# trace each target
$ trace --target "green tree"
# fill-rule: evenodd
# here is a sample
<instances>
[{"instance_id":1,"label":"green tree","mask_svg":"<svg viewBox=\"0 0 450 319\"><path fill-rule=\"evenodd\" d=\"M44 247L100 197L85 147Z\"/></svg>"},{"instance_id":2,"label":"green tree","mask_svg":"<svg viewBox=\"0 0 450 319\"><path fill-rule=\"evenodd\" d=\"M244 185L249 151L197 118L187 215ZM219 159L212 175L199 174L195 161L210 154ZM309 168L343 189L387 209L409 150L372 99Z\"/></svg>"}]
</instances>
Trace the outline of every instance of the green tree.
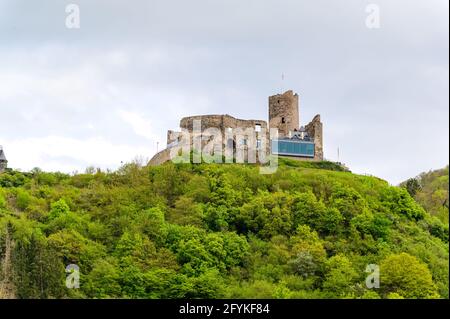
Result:
<instances>
[{"instance_id":1,"label":"green tree","mask_svg":"<svg viewBox=\"0 0 450 319\"><path fill-rule=\"evenodd\" d=\"M290 199L288 194L282 193L277 193L271 194L267 192L262 192L252 199L250 203L244 204L239 211L239 214L236 218L237 229L241 232L251 232L257 234L266 239L279 234L289 234L293 226L292 215L289 204Z\"/></svg>"},{"instance_id":2,"label":"green tree","mask_svg":"<svg viewBox=\"0 0 450 319\"><path fill-rule=\"evenodd\" d=\"M405 183L406 190L407 190L410 195L410 196L414 197L421 188L421 186L417 178L409 178Z\"/></svg>"},{"instance_id":3,"label":"green tree","mask_svg":"<svg viewBox=\"0 0 450 319\"><path fill-rule=\"evenodd\" d=\"M61 199L57 201L53 203L52 202L51 209L48 216L49 220L51 220L66 214L69 213L70 209L65 200L63 199Z\"/></svg>"},{"instance_id":4,"label":"green tree","mask_svg":"<svg viewBox=\"0 0 450 319\"><path fill-rule=\"evenodd\" d=\"M327 260L326 265L326 269L325 280L323 284L323 288L327 291L332 293L333 296L340 297L344 296L349 293L350 293L357 278L358 278L358 274L354 268L350 260L346 256L340 255L336 255Z\"/></svg>"},{"instance_id":5,"label":"green tree","mask_svg":"<svg viewBox=\"0 0 450 319\"><path fill-rule=\"evenodd\" d=\"M382 260L380 267L380 285L382 290L385 295L389 295L391 293L396 293L406 298L438 298L437 288L433 282L431 273L430 272L426 265L419 261L417 258L406 253L397 254L391 255Z\"/></svg>"}]
</instances>

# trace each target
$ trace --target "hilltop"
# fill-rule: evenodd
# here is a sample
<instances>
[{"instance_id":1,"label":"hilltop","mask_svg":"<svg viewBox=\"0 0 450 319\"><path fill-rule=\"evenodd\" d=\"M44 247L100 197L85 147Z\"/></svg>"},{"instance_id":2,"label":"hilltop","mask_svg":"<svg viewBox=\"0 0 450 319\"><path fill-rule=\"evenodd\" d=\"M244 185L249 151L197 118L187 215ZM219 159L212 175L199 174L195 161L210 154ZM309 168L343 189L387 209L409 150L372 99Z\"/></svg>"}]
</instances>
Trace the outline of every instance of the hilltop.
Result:
<instances>
[{"instance_id":1,"label":"hilltop","mask_svg":"<svg viewBox=\"0 0 450 319\"><path fill-rule=\"evenodd\" d=\"M154 167L144 167L131 163L112 173L91 169L85 173L72 176L35 170L29 173L11 171L0 174L0 294L22 298L328 298L448 298L448 225L413 199L405 188L392 186L379 178L353 174L343 167L329 162L299 162L282 159L276 174L260 175L257 166L233 164L166 164ZM76 263L80 270L80 289L66 289L65 284L65 266ZM381 287L371 289L366 286L366 278L373 267L379 267Z\"/></svg>"}]
</instances>

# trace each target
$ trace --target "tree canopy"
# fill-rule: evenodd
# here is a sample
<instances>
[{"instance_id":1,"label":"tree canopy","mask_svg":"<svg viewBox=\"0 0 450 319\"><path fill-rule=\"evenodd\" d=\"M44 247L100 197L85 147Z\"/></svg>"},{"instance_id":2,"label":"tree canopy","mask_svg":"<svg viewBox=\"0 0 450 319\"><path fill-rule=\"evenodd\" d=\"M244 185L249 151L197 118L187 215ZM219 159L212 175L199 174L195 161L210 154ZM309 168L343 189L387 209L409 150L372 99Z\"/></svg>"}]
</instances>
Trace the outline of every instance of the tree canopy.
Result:
<instances>
[{"instance_id":1,"label":"tree canopy","mask_svg":"<svg viewBox=\"0 0 450 319\"><path fill-rule=\"evenodd\" d=\"M0 174L0 263L9 267L0 267L0 298L2 287L13 287L13 296L20 298L448 298L448 220L436 217L439 211L420 196L429 187L410 182L406 188L392 186L379 178L354 174L329 163L301 163L283 159L276 173L261 176L257 166L233 164L166 164L156 167L142 167L135 163L127 164L113 172L90 169L83 174L46 173L38 169L25 173L10 171ZM70 289L65 286L67 265L78 265L80 272L80 289ZM379 265L381 288L370 288L365 285L368 264ZM437 193L435 201L441 203L442 196Z\"/></svg>"}]
</instances>

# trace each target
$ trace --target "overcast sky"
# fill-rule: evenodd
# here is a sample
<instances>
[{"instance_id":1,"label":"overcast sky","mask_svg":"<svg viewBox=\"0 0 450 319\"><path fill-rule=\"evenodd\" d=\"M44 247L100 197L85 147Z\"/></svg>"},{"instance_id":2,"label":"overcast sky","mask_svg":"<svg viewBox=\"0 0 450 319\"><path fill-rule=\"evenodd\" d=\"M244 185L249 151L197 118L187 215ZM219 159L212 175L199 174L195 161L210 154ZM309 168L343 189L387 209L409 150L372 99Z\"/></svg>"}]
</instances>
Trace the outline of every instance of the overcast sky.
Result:
<instances>
[{"instance_id":1,"label":"overcast sky","mask_svg":"<svg viewBox=\"0 0 450 319\"><path fill-rule=\"evenodd\" d=\"M91 166L114 169L137 156L149 158L165 144L167 129L178 129L180 117L198 114L229 114L239 118L267 119L268 96L290 88L300 94L300 122L304 125L320 112L324 126L324 149L326 159L337 160L337 148L340 147L340 158L353 172L376 175L395 184L418 173L447 166L449 159L449 129L448 0L393 1L327 0L150 0L146 1L90 0L0 0L0 139L11 167L26 170L39 167L45 170L71 172ZM68 3L78 4L80 9L80 29L67 29L65 8ZM380 9L380 29L366 27L366 5L376 3Z\"/></svg>"}]
</instances>

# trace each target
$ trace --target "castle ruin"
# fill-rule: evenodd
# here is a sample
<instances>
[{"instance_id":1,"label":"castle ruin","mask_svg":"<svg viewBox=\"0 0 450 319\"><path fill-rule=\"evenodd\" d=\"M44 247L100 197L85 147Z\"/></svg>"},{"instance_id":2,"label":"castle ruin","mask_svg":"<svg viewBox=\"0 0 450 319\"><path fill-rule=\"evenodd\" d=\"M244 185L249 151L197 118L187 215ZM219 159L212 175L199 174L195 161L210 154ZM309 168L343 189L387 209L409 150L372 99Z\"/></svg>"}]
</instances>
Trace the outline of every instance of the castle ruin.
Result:
<instances>
[{"instance_id":1,"label":"castle ruin","mask_svg":"<svg viewBox=\"0 0 450 319\"><path fill-rule=\"evenodd\" d=\"M223 115L203 115L181 118L180 127L182 131L194 133L196 123L201 123L199 129L207 134L202 133L201 143L202 147L212 142L211 130L215 131L221 137L214 147L231 150L235 153L244 152L246 161L250 155L248 151L251 145L255 145L257 149L263 149L269 154L284 156L300 160L306 160L319 161L323 160L323 130L320 115L316 115L311 122L304 126L300 126L299 95L290 90L282 94L277 94L269 97L268 108L269 121L261 120L245 120L235 118L227 114ZM159 165L171 159L171 149L182 144L181 133L169 130L167 134L167 148L156 154L150 161L149 165ZM274 137L269 135L270 129L278 129L278 136ZM247 134L248 130L251 130L257 134ZM192 139L188 143L192 144L196 142Z\"/></svg>"},{"instance_id":2,"label":"castle ruin","mask_svg":"<svg viewBox=\"0 0 450 319\"><path fill-rule=\"evenodd\" d=\"M0 173L6 171L8 162L7 160L2 146L0 146Z\"/></svg>"}]
</instances>

